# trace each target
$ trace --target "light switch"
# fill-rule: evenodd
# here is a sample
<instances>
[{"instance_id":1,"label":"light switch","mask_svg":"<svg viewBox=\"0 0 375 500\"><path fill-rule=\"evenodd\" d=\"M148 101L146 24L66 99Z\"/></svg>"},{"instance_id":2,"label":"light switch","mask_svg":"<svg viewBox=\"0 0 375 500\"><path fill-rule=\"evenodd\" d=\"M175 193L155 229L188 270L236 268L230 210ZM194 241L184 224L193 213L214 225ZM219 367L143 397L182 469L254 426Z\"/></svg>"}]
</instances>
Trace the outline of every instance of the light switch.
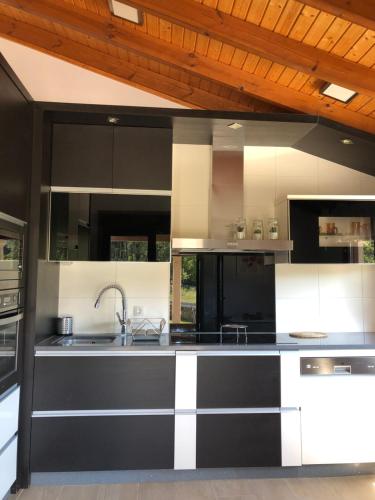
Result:
<instances>
[{"instance_id":1,"label":"light switch","mask_svg":"<svg viewBox=\"0 0 375 500\"><path fill-rule=\"evenodd\" d=\"M133 316L142 316L143 314L143 307L138 305L135 305L133 308Z\"/></svg>"}]
</instances>

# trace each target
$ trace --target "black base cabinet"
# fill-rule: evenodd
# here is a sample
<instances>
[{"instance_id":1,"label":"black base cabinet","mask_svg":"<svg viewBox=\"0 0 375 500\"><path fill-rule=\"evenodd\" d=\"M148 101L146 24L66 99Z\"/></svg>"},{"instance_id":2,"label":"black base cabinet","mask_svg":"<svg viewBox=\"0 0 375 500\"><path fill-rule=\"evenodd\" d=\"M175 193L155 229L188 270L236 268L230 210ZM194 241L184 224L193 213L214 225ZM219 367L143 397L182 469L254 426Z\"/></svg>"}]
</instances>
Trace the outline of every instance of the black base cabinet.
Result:
<instances>
[{"instance_id":1,"label":"black base cabinet","mask_svg":"<svg viewBox=\"0 0 375 500\"><path fill-rule=\"evenodd\" d=\"M251 408L280 407L280 356L221 356L199 356L197 372L197 408Z\"/></svg>"},{"instance_id":2,"label":"black base cabinet","mask_svg":"<svg viewBox=\"0 0 375 500\"><path fill-rule=\"evenodd\" d=\"M51 417L33 418L32 431L32 437L31 472L57 472L111 470L174 469L174 415L127 415L125 416Z\"/></svg>"},{"instance_id":3,"label":"black base cabinet","mask_svg":"<svg viewBox=\"0 0 375 500\"><path fill-rule=\"evenodd\" d=\"M175 361L174 356L87 356L37 357L36 356L34 382L34 396L33 409L39 411L73 410L140 409L173 409L175 394Z\"/></svg>"},{"instance_id":4,"label":"black base cabinet","mask_svg":"<svg viewBox=\"0 0 375 500\"><path fill-rule=\"evenodd\" d=\"M246 467L281 466L281 423L280 414L276 413L266 414L202 414L197 416L197 468Z\"/></svg>"}]
</instances>

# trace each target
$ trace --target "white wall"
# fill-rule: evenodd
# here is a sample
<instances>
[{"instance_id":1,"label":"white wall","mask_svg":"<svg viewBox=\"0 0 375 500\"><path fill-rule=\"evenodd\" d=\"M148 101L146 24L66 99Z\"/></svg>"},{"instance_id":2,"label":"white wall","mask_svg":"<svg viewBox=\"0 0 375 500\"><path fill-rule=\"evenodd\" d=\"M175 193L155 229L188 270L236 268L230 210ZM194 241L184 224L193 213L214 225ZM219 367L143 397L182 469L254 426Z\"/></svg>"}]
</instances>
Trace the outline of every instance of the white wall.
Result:
<instances>
[{"instance_id":1,"label":"white wall","mask_svg":"<svg viewBox=\"0 0 375 500\"><path fill-rule=\"evenodd\" d=\"M250 226L253 219L260 218L265 220L275 215L275 206L277 202L286 198L287 194L345 194L349 195L366 194L375 194L375 177L370 176L327 160L290 148L252 147L245 147L244 158L244 212Z\"/></svg>"},{"instance_id":2,"label":"white wall","mask_svg":"<svg viewBox=\"0 0 375 500\"><path fill-rule=\"evenodd\" d=\"M179 108L185 107L171 101L112 79L27 47L0 37L0 51L31 95L34 100L42 101L93 104L156 107Z\"/></svg>"},{"instance_id":3,"label":"white wall","mask_svg":"<svg viewBox=\"0 0 375 500\"><path fill-rule=\"evenodd\" d=\"M276 268L276 306L277 332L310 331L337 332L375 332L375 265L367 264L277 264Z\"/></svg>"},{"instance_id":4,"label":"white wall","mask_svg":"<svg viewBox=\"0 0 375 500\"><path fill-rule=\"evenodd\" d=\"M121 296L116 290L110 290L104 295L99 309L94 309L94 302L101 288L112 283L116 283L122 286L126 293L128 301L128 316L133 316L133 306L143 306L143 316L150 318L165 318L168 322L169 316L169 283L170 263L91 262L57 263L60 267L59 304L59 315L71 313L74 317L74 333L105 333L120 332L120 327L115 315L116 311L121 312Z\"/></svg>"}]
</instances>

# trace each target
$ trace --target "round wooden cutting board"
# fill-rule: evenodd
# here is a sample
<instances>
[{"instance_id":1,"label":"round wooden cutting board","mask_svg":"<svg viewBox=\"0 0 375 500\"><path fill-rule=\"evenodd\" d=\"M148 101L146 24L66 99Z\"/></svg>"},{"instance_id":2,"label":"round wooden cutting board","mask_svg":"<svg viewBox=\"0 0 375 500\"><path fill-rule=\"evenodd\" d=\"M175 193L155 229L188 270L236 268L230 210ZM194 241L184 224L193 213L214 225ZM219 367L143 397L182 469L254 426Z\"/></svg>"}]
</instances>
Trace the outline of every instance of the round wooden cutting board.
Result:
<instances>
[{"instance_id":1,"label":"round wooden cutting board","mask_svg":"<svg viewBox=\"0 0 375 500\"><path fill-rule=\"evenodd\" d=\"M293 338L306 339L317 339L326 338L329 336L325 333L321 332L294 332L289 334L289 336Z\"/></svg>"}]
</instances>

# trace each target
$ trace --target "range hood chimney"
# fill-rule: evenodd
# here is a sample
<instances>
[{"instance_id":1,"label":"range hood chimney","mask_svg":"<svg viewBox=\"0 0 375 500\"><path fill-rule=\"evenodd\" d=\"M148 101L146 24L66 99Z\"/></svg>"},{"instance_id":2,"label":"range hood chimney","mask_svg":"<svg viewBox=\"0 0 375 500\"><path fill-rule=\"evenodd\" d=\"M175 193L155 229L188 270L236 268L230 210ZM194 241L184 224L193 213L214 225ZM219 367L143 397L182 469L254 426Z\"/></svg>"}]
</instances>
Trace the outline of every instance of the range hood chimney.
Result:
<instances>
[{"instance_id":1,"label":"range hood chimney","mask_svg":"<svg viewBox=\"0 0 375 500\"><path fill-rule=\"evenodd\" d=\"M208 239L178 238L173 238L172 249L174 254L194 252L285 252L293 249L293 242L289 240L251 240L251 227L247 227L247 239L241 240L235 240L230 226L240 218L244 218L244 144L243 136L239 137L241 144L234 140L232 145L228 145L227 137L214 137L213 140L209 224Z\"/></svg>"}]
</instances>

